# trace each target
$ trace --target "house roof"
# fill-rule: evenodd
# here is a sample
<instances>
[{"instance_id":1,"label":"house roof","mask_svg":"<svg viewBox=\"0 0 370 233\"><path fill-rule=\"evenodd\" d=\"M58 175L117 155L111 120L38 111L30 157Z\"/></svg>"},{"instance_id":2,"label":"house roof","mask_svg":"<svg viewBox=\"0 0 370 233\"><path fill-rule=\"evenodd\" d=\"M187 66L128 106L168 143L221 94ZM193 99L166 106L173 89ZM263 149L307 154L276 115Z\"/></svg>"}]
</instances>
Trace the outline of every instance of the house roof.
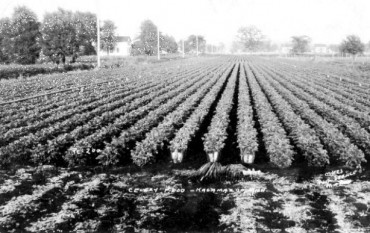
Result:
<instances>
[{"instance_id":1,"label":"house roof","mask_svg":"<svg viewBox=\"0 0 370 233\"><path fill-rule=\"evenodd\" d=\"M117 36L117 42L130 42L131 40L132 39L128 36Z\"/></svg>"}]
</instances>

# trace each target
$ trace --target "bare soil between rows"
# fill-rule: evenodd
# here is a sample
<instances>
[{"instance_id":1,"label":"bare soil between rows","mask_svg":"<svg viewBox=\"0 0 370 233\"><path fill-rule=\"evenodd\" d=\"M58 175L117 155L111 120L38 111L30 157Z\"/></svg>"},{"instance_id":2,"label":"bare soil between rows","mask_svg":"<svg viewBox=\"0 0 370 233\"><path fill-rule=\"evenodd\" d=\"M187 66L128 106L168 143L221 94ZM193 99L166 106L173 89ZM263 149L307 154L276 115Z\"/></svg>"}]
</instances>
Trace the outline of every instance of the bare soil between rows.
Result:
<instances>
[{"instance_id":1,"label":"bare soil between rows","mask_svg":"<svg viewBox=\"0 0 370 233\"><path fill-rule=\"evenodd\" d=\"M132 166L113 168L46 169L26 167L1 172L0 185L0 232L7 232L85 232L141 232L145 230L149 232L368 232L370 228L370 172L366 170L344 178L339 178L336 183L324 182L330 171L341 171L349 173L341 168L332 168L324 170L314 170L307 168L274 169L263 165L253 165L253 169L261 171L260 174L249 174L235 178L225 177L215 180L206 180L202 182L196 179L189 179L189 175L193 173L203 161L194 159L190 162L181 164L159 163L143 168ZM60 177L67 173L71 173L63 182L60 188L54 189L29 202L37 208L14 214L9 218L6 205L20 197L35 197L35 190L48 184L52 178ZM77 206L74 215L50 228L43 228L48 218L58 216L69 201ZM95 188L88 189L86 197L79 201L72 202L83 188L88 186L93 181ZM346 179L346 184L338 183Z\"/></svg>"}]
</instances>

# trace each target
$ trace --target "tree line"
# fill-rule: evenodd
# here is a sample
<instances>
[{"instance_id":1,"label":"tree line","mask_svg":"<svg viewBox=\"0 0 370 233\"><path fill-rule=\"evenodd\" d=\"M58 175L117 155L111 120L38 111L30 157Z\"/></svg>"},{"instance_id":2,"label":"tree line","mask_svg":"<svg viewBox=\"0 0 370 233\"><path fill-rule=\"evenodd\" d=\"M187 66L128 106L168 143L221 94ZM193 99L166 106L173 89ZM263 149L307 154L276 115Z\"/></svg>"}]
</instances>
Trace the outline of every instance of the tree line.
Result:
<instances>
[{"instance_id":1,"label":"tree line","mask_svg":"<svg viewBox=\"0 0 370 233\"><path fill-rule=\"evenodd\" d=\"M335 51L344 55L350 55L354 57L358 55L363 54L366 48L366 46L361 40L359 36L355 35L348 35L341 43L340 45L331 45L330 48L333 51ZM308 36L304 35L300 36L293 36L292 39L292 46L291 53L296 55L298 54L302 54L309 51L311 40L312 39ZM369 46L370 48L370 44L369 42Z\"/></svg>"},{"instance_id":2,"label":"tree line","mask_svg":"<svg viewBox=\"0 0 370 233\"><path fill-rule=\"evenodd\" d=\"M246 26L239 28L235 39L232 45L231 52L241 51L244 52L267 52L276 51L278 47L276 44L272 44L262 32L262 31L252 25L250 26ZM366 50L366 46L361 40L359 36L355 35L348 35L341 43L339 46L331 45L330 49L342 54L348 54L354 56L361 54ZM298 36L291 36L291 48L290 53L295 55L302 54L310 50L311 37L304 35L300 35ZM370 50L370 41L368 47Z\"/></svg>"},{"instance_id":3,"label":"tree line","mask_svg":"<svg viewBox=\"0 0 370 233\"><path fill-rule=\"evenodd\" d=\"M37 15L28 8L24 6L15 7L12 17L0 18L0 63L34 64L39 59L48 59L55 63L66 63L66 57L71 57L71 63L75 62L78 56L96 54L97 28L97 18L95 14L88 12L74 12L60 8L54 12L49 12L45 14L42 22L38 21ZM113 21L105 20L101 28L101 49L108 49L114 46L115 40L115 27Z\"/></svg>"},{"instance_id":4,"label":"tree line","mask_svg":"<svg viewBox=\"0 0 370 233\"><path fill-rule=\"evenodd\" d=\"M46 60L58 64L63 63L64 65L69 57L69 63L74 63L79 56L96 54L97 34L97 18L96 14L89 12L71 11L60 8L53 12L47 12L44 16L42 21L39 21L36 14L28 8L24 6L20 6L15 8L11 17L0 18L0 63L6 63L33 64L37 62ZM132 41L131 48L131 55L157 55L157 27L151 20L146 20L141 24L139 36ZM100 49L109 53L115 48L117 43L116 26L112 20L105 20L100 28ZM182 50L182 41L176 42L172 36L160 32L160 52L175 53ZM195 53L197 48L196 35L191 35L184 41L186 53ZM198 51L203 54L206 50L206 39L202 36L198 34Z\"/></svg>"},{"instance_id":5,"label":"tree line","mask_svg":"<svg viewBox=\"0 0 370 233\"><path fill-rule=\"evenodd\" d=\"M147 56L157 55L158 49L158 27L150 20L146 20L141 23L139 36L132 42L131 55L149 55ZM175 53L179 51L187 53L196 53L197 47L197 37L198 39L198 53L206 53L206 41L203 35L191 35L183 42L182 40L177 42L172 36L167 35L160 31L159 34L159 51L169 53ZM184 48L182 47L184 43Z\"/></svg>"}]
</instances>

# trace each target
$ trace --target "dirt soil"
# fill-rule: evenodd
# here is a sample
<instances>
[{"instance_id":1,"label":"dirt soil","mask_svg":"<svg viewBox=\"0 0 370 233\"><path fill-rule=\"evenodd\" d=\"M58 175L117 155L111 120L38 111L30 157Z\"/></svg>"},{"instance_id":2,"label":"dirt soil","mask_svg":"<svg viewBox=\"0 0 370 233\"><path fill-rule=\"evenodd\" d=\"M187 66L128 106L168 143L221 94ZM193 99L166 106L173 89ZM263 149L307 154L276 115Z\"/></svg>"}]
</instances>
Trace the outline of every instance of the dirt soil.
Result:
<instances>
[{"instance_id":1,"label":"dirt soil","mask_svg":"<svg viewBox=\"0 0 370 233\"><path fill-rule=\"evenodd\" d=\"M352 171L338 168L318 171L296 168L280 170L235 165L245 171L235 178L225 177L215 180L205 179L201 182L197 178L188 179L196 169L190 165L162 163L143 169L130 166L114 169L92 168L69 169L50 166L37 167L24 167L0 172L0 232L215 232L370 232L370 173L357 170Z\"/></svg>"}]
</instances>

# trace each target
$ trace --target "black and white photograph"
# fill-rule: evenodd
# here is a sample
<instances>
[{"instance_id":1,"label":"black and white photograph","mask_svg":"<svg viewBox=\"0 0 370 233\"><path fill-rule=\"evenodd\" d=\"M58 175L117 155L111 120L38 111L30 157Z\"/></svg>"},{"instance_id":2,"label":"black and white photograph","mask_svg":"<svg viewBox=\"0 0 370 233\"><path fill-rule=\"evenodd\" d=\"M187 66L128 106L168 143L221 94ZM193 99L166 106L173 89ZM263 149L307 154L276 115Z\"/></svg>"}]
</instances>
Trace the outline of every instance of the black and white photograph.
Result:
<instances>
[{"instance_id":1,"label":"black and white photograph","mask_svg":"<svg viewBox=\"0 0 370 233\"><path fill-rule=\"evenodd\" d=\"M219 232L250 233L370 233L370 0L59 0L0 0L0 233L214 233Z\"/></svg>"}]
</instances>

